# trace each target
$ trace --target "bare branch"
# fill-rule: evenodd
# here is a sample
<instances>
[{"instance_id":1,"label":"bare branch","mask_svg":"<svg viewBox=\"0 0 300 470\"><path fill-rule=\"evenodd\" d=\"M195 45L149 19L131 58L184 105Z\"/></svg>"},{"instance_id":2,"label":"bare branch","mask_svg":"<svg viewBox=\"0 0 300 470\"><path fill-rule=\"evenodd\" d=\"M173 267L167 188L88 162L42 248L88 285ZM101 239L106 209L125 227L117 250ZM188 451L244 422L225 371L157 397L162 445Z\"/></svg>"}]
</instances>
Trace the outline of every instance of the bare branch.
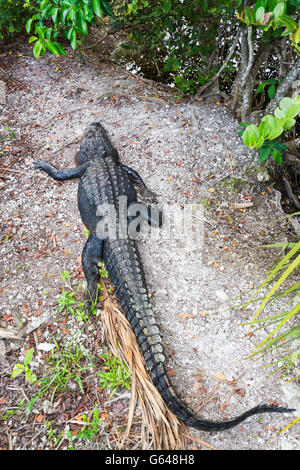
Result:
<instances>
[{"instance_id":1,"label":"bare branch","mask_svg":"<svg viewBox=\"0 0 300 470\"><path fill-rule=\"evenodd\" d=\"M239 36L237 35L234 41L231 46L223 64L215 76L199 90L198 91L195 96L197 98L202 95L204 91L208 88L217 80L224 69L228 64L232 57L234 53L238 42Z\"/></svg>"},{"instance_id":2,"label":"bare branch","mask_svg":"<svg viewBox=\"0 0 300 470\"><path fill-rule=\"evenodd\" d=\"M250 74L251 69L253 64L253 58L254 60L253 53L252 33L252 25L250 25L247 29L247 33L248 53L248 63L246 69L242 78L241 86L244 87L246 83L247 79Z\"/></svg>"},{"instance_id":3,"label":"bare branch","mask_svg":"<svg viewBox=\"0 0 300 470\"><path fill-rule=\"evenodd\" d=\"M300 73L300 57L298 57L296 61L292 66L290 70L283 81L277 89L277 91L275 97L271 101L268 106L265 113L269 113L273 111L278 105L280 101L283 97L287 96L290 89L292 85L293 81L295 81Z\"/></svg>"}]
</instances>

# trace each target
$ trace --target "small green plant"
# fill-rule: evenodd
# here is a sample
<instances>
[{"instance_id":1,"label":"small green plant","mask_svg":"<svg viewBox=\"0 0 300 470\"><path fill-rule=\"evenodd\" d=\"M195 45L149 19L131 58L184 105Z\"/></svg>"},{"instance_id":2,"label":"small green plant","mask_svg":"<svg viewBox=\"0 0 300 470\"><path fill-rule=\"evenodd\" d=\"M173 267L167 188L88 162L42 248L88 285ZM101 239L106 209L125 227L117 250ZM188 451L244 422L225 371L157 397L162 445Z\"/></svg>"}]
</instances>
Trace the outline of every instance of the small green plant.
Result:
<instances>
[{"instance_id":1,"label":"small green plant","mask_svg":"<svg viewBox=\"0 0 300 470\"><path fill-rule=\"evenodd\" d=\"M106 279L108 278L108 274L107 270L102 262L99 262L98 265L99 270L99 274L101 278Z\"/></svg>"},{"instance_id":2,"label":"small green plant","mask_svg":"<svg viewBox=\"0 0 300 470\"><path fill-rule=\"evenodd\" d=\"M14 367L14 368L10 377L15 378L24 372L26 380L30 383L32 383L36 382L37 378L35 374L33 373L29 367L29 364L33 354L34 350L34 348L30 348L26 353L24 358L24 362L23 364L17 363Z\"/></svg>"},{"instance_id":3,"label":"small green plant","mask_svg":"<svg viewBox=\"0 0 300 470\"><path fill-rule=\"evenodd\" d=\"M24 399L22 399L14 408L8 409L6 413L1 416L0 419L2 421L6 421L10 416L15 415L26 405L26 400Z\"/></svg>"},{"instance_id":4,"label":"small green plant","mask_svg":"<svg viewBox=\"0 0 300 470\"><path fill-rule=\"evenodd\" d=\"M2 130L1 131L4 135L0 137L0 139L1 141L12 140L16 139L16 134L14 129L12 129L8 126L4 126Z\"/></svg>"},{"instance_id":5,"label":"small green plant","mask_svg":"<svg viewBox=\"0 0 300 470\"><path fill-rule=\"evenodd\" d=\"M67 292L63 287L62 289L62 295L58 298L58 302L60 306L58 310L59 314L60 313L65 309L67 309L69 313L74 314L75 312L73 307L71 307L77 303L78 302L74 298L75 293L73 292Z\"/></svg>"},{"instance_id":6,"label":"small green plant","mask_svg":"<svg viewBox=\"0 0 300 470\"><path fill-rule=\"evenodd\" d=\"M81 419L83 424L83 427L77 434L73 435L67 423L64 430L57 435L57 430L53 428L53 421L46 420L45 423L48 431L48 435L47 437L49 441L53 441L54 445L56 446L63 440L67 440L69 445L68 448L70 450L74 450L76 440L86 440L90 441L94 439L99 433L100 429L99 425L101 421L100 414L95 402L91 418L85 413L81 415Z\"/></svg>"},{"instance_id":7,"label":"small green plant","mask_svg":"<svg viewBox=\"0 0 300 470\"><path fill-rule=\"evenodd\" d=\"M87 439L88 440L92 440L92 438L96 436L99 432L100 414L96 404L95 402L94 407L92 414L92 419L89 419L87 415L85 414L82 415L82 419L85 424L84 425L83 429L77 433L76 438L80 439L81 438Z\"/></svg>"},{"instance_id":8,"label":"small green plant","mask_svg":"<svg viewBox=\"0 0 300 470\"><path fill-rule=\"evenodd\" d=\"M111 397L115 393L118 387L123 387L130 390L131 382L130 373L126 366L122 364L120 360L116 357L110 356L107 352L100 355L104 360L103 368L106 369L106 372L98 372L102 389L107 388L111 390Z\"/></svg>"},{"instance_id":9,"label":"small green plant","mask_svg":"<svg viewBox=\"0 0 300 470\"><path fill-rule=\"evenodd\" d=\"M270 78L264 82L260 83L256 91L256 94L260 94L266 87L267 89L267 93L270 100L274 98L276 92L276 88L277 80L274 78Z\"/></svg>"},{"instance_id":10,"label":"small green plant","mask_svg":"<svg viewBox=\"0 0 300 470\"><path fill-rule=\"evenodd\" d=\"M290 130L295 125L296 121L294 118L300 113L300 95L298 95L294 98L285 97L281 100L278 107L274 110L274 116L268 114L264 116L261 122L258 126L251 124L247 126L242 134L242 137L244 144L252 149L260 149L259 152L260 156L259 161L263 161L267 159L272 151L272 159L281 165L282 161L282 151L286 149L286 146L279 142L274 141L285 132Z\"/></svg>"},{"instance_id":11,"label":"small green plant","mask_svg":"<svg viewBox=\"0 0 300 470\"><path fill-rule=\"evenodd\" d=\"M56 392L60 390L68 390L68 383L76 381L82 393L84 393L84 388L82 380L82 375L86 370L94 367L94 364L88 361L88 365L82 365L83 360L86 356L85 351L81 347L77 345L73 348L68 344L63 347L59 347L58 343L55 340L56 349L51 350L49 357L47 360L48 366L47 370L48 374L41 380L43 392L51 388L52 390L52 401Z\"/></svg>"},{"instance_id":12,"label":"small green plant","mask_svg":"<svg viewBox=\"0 0 300 470\"><path fill-rule=\"evenodd\" d=\"M83 376L86 371L94 368L95 366L94 358L84 350L84 348L78 345L72 348L72 344L67 344L61 347L60 347L55 339L54 340L56 348L51 350L48 357L45 375L35 381L35 386L38 387L38 391L28 403L27 406L27 417L28 417L36 401L46 394L51 393L51 404L54 400L55 394L59 391L63 391L68 390L70 384L76 382L81 392L84 393Z\"/></svg>"}]
</instances>

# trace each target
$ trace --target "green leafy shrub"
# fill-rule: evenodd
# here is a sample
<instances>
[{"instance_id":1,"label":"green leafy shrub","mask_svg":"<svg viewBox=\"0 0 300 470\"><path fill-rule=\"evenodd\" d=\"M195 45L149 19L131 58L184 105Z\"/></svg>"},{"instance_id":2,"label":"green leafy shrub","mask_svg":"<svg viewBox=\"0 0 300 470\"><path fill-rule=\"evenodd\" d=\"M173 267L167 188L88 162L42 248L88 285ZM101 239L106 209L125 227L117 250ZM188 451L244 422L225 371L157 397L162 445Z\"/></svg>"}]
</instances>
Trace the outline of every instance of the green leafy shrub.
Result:
<instances>
[{"instance_id":1,"label":"green leafy shrub","mask_svg":"<svg viewBox=\"0 0 300 470\"><path fill-rule=\"evenodd\" d=\"M0 39L2 39L24 32L24 26L31 12L27 10L23 7L24 0L0 0Z\"/></svg>"},{"instance_id":2,"label":"green leafy shrub","mask_svg":"<svg viewBox=\"0 0 300 470\"><path fill-rule=\"evenodd\" d=\"M274 110L274 116L268 114L264 116L261 122L258 126L251 124L247 125L247 126L242 134L242 137L244 144L252 149L259 149L259 161L262 162L268 158L272 151L272 159L281 165L282 161L282 151L286 149L286 146L275 140L285 132L290 130L295 125L296 121L294 118L300 113L300 95L298 95L294 98L285 97L281 100L278 107Z\"/></svg>"},{"instance_id":3,"label":"green leafy shrub","mask_svg":"<svg viewBox=\"0 0 300 470\"><path fill-rule=\"evenodd\" d=\"M25 5L29 8L34 8L35 13L26 23L26 29L27 33L34 32L34 35L30 36L29 42L34 43L33 48L33 54L37 59L40 55L44 55L47 50L56 55L67 55L64 49L58 41L61 34L70 41L71 46L74 50L77 48L80 36L88 35L89 24L92 24L96 18L102 20L103 16L112 15L112 10L108 0L37 0L37 2L32 0L25 0Z\"/></svg>"}]
</instances>

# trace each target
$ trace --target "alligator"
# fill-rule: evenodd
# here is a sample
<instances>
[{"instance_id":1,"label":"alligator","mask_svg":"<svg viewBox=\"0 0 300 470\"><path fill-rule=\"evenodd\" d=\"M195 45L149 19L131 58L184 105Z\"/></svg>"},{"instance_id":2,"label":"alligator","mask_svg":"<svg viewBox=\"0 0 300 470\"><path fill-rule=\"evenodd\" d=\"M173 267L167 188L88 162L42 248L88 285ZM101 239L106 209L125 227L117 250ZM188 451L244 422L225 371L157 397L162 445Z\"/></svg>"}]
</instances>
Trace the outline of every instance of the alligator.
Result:
<instances>
[{"instance_id":1,"label":"alligator","mask_svg":"<svg viewBox=\"0 0 300 470\"><path fill-rule=\"evenodd\" d=\"M127 209L137 201L137 189L141 188L147 202L155 199L154 194L148 189L140 176L136 171L120 162L118 152L113 146L103 126L95 122L89 125L81 142L80 149L75 158L77 167L65 170L60 170L45 161L35 161L35 169L42 170L55 180L60 181L78 178L78 207L83 223L90 232L82 253L82 265L87 284L86 307L88 311L97 299L97 286L99 279L99 262L104 262L111 283L114 287L114 292L132 328L144 357L147 369L153 382L169 409L176 415L178 419L187 425L203 431L220 431L234 427L254 414L270 412L289 412L294 410L269 404L261 404L232 419L216 422L199 418L180 401L171 385L165 369L165 356L163 350L162 339L150 301L143 267L136 241L131 237L123 237L117 229L115 237L99 237L97 233L97 224L103 220L103 213L99 214L99 207L105 204L111 204L115 209L115 216L119 222L120 196L127 197ZM151 223L151 215L147 221Z\"/></svg>"}]
</instances>

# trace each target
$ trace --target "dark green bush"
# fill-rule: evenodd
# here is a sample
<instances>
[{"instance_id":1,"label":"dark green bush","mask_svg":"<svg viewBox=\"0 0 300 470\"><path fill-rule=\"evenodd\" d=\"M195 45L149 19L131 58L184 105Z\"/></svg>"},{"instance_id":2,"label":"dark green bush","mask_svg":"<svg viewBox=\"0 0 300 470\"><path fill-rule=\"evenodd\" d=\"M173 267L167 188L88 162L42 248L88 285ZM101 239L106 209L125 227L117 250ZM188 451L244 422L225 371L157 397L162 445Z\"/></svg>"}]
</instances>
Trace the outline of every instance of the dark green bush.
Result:
<instances>
[{"instance_id":1,"label":"dark green bush","mask_svg":"<svg viewBox=\"0 0 300 470\"><path fill-rule=\"evenodd\" d=\"M24 3L24 0L0 0L0 39L7 38L24 32L24 27L27 20L31 15L31 12L23 7Z\"/></svg>"}]
</instances>

